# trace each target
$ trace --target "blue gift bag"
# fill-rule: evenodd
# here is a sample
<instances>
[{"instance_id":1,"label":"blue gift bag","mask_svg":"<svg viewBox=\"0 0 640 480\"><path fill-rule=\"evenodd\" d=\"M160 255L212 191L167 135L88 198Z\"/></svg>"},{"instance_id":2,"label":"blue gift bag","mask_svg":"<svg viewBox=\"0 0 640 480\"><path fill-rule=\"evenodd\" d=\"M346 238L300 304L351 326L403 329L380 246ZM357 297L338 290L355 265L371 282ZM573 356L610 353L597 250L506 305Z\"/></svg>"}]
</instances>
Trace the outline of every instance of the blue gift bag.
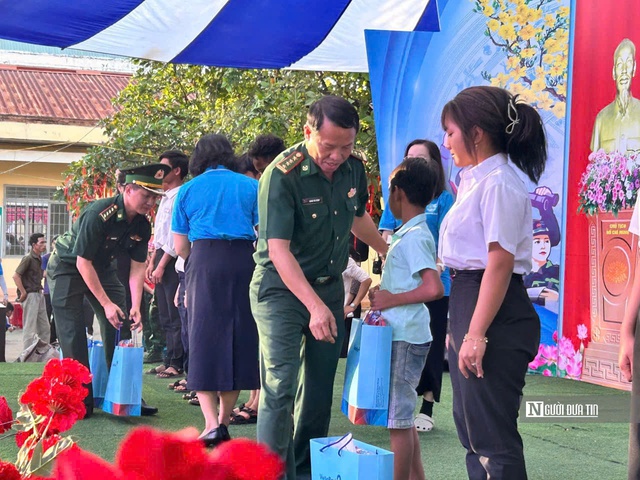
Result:
<instances>
[{"instance_id":1,"label":"blue gift bag","mask_svg":"<svg viewBox=\"0 0 640 480\"><path fill-rule=\"evenodd\" d=\"M104 348L102 342L91 340L91 344L89 346L89 365L92 376L92 384L94 403L95 408L101 408L104 400L109 374L107 366Z\"/></svg>"},{"instance_id":2,"label":"blue gift bag","mask_svg":"<svg viewBox=\"0 0 640 480\"><path fill-rule=\"evenodd\" d=\"M105 412L120 416L141 416L143 356L143 347L136 347L134 342L131 347L118 345L115 348L102 408Z\"/></svg>"},{"instance_id":3,"label":"blue gift bag","mask_svg":"<svg viewBox=\"0 0 640 480\"><path fill-rule=\"evenodd\" d=\"M359 319L353 319L345 372L345 377L341 410L353 424L386 426L388 418L388 408L392 342L392 327L388 326L370 325L365 324Z\"/></svg>"},{"instance_id":4,"label":"blue gift bag","mask_svg":"<svg viewBox=\"0 0 640 480\"><path fill-rule=\"evenodd\" d=\"M329 437L310 440L311 460L311 480L389 480L393 478L394 453L356 440L351 441L356 448L357 452L348 451L344 448L332 445L341 441L344 437Z\"/></svg>"}]
</instances>

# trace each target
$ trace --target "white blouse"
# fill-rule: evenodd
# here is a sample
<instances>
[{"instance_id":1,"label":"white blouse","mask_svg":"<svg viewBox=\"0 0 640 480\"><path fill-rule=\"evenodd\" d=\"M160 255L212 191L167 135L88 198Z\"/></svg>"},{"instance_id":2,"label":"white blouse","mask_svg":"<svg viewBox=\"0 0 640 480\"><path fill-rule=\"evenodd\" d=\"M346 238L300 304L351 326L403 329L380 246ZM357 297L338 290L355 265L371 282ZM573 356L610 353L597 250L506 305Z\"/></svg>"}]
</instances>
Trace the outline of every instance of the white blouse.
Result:
<instances>
[{"instance_id":1,"label":"white blouse","mask_svg":"<svg viewBox=\"0 0 640 480\"><path fill-rule=\"evenodd\" d=\"M440 229L439 258L447 266L458 270L485 269L487 265L489 243L496 242L515 257L514 273L521 274L530 273L532 266L532 213L529 195L524 184L508 162L506 154L497 154L485 160L476 166L466 167L462 172L456 201L444 219Z\"/></svg>"}]
</instances>

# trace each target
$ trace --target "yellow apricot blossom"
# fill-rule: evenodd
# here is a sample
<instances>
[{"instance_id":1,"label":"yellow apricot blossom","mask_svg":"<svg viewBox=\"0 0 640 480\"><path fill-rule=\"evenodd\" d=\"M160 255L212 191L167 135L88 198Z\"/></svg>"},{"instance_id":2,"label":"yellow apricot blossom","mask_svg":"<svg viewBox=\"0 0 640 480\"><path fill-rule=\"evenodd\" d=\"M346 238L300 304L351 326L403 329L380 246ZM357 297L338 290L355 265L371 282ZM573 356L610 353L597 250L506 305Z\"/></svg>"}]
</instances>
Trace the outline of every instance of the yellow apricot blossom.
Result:
<instances>
[{"instance_id":1,"label":"yellow apricot blossom","mask_svg":"<svg viewBox=\"0 0 640 480\"><path fill-rule=\"evenodd\" d=\"M499 35L506 40L514 40L516 36L515 30L513 26L514 25L508 24L503 24L498 31Z\"/></svg>"},{"instance_id":2,"label":"yellow apricot blossom","mask_svg":"<svg viewBox=\"0 0 640 480\"><path fill-rule=\"evenodd\" d=\"M545 89L547 85L545 80L543 76L542 78L537 78L532 82L531 87L534 92L538 93Z\"/></svg>"},{"instance_id":3,"label":"yellow apricot blossom","mask_svg":"<svg viewBox=\"0 0 640 480\"><path fill-rule=\"evenodd\" d=\"M566 107L565 102L557 102L553 107L552 111L558 118L562 118L565 116L566 112Z\"/></svg>"},{"instance_id":4,"label":"yellow apricot blossom","mask_svg":"<svg viewBox=\"0 0 640 480\"><path fill-rule=\"evenodd\" d=\"M526 48L521 51L521 56L524 58L533 58L536 54L536 49L532 48Z\"/></svg>"},{"instance_id":5,"label":"yellow apricot blossom","mask_svg":"<svg viewBox=\"0 0 640 480\"><path fill-rule=\"evenodd\" d=\"M518 31L519 35L524 41L529 40L534 37L536 33L536 29L530 24L527 24Z\"/></svg>"},{"instance_id":6,"label":"yellow apricot blossom","mask_svg":"<svg viewBox=\"0 0 640 480\"><path fill-rule=\"evenodd\" d=\"M495 19L492 19L487 22L487 25L490 31L494 32L498 30L500 26L501 25L499 21Z\"/></svg>"},{"instance_id":7,"label":"yellow apricot blossom","mask_svg":"<svg viewBox=\"0 0 640 480\"><path fill-rule=\"evenodd\" d=\"M545 16L544 23L547 28L551 28L555 25L556 21L556 20L555 16L551 14L548 14Z\"/></svg>"}]
</instances>

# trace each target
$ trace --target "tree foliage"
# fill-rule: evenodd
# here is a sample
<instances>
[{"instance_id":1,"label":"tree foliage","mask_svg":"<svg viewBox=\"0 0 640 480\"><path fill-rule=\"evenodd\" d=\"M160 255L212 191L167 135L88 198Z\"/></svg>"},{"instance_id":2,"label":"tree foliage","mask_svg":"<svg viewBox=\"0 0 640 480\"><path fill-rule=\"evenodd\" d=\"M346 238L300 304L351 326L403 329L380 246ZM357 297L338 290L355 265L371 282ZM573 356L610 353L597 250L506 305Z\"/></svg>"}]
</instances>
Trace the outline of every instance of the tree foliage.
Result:
<instances>
[{"instance_id":1,"label":"tree foliage","mask_svg":"<svg viewBox=\"0 0 640 480\"><path fill-rule=\"evenodd\" d=\"M237 153L243 153L258 134L270 133L283 137L287 146L302 141L302 127L306 118L306 107L324 94L336 94L344 97L357 107L361 120L361 130L357 138L356 148L364 153L368 159L367 165L376 191L378 166L370 89L367 74L293 71L283 70L248 70L169 64L137 60L138 68L129 85L113 101L117 112L102 122L108 141L103 145L92 147L81 160L69 165L62 194L75 215L87 201L113 194L115 168L153 162L162 151L171 148L181 149L189 154L199 138L206 133L223 133L233 142Z\"/></svg>"}]
</instances>

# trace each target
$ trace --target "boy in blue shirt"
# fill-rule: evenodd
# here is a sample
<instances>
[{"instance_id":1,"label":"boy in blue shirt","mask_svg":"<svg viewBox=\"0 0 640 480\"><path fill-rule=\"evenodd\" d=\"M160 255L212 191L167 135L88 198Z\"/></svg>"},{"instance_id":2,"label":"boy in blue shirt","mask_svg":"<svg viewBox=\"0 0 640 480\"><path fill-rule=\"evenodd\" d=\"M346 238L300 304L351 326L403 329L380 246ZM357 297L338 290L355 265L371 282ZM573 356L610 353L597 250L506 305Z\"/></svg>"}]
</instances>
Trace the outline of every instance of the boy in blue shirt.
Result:
<instances>
[{"instance_id":1,"label":"boy in blue shirt","mask_svg":"<svg viewBox=\"0 0 640 480\"><path fill-rule=\"evenodd\" d=\"M421 459L419 441L413 418L417 396L416 389L425 363L432 339L429 327L430 319L428 310L424 303L442 298L444 291L436 265L435 243L426 222L425 207L432 200L438 177L437 165L433 161L420 158L406 158L390 175L389 206L395 218L402 218L403 226L393 235L382 274L381 285L369 291L372 310L382 310L382 315L393 329L388 427L390 431L391 449L394 453L394 480L425 479Z\"/></svg>"}]
</instances>

